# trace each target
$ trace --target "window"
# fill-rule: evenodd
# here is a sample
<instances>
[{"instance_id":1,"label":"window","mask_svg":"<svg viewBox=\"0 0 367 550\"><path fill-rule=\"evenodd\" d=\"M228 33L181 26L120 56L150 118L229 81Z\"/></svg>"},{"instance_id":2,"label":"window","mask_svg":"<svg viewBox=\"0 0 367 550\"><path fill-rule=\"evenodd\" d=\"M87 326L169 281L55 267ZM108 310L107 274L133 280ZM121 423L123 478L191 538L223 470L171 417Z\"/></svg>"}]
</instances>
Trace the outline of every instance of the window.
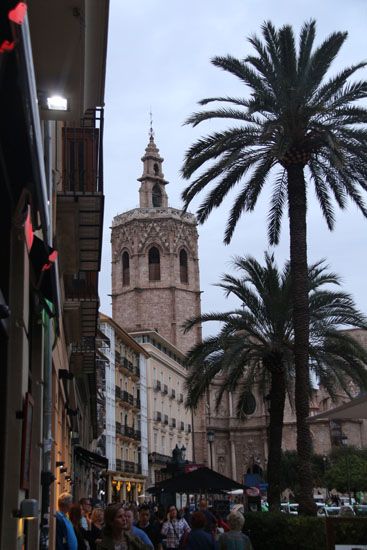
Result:
<instances>
[{"instance_id":1,"label":"window","mask_svg":"<svg viewBox=\"0 0 367 550\"><path fill-rule=\"evenodd\" d=\"M179 258L180 264L180 282L183 283L188 283L188 260L186 251L182 249L180 252Z\"/></svg>"},{"instance_id":2,"label":"window","mask_svg":"<svg viewBox=\"0 0 367 550\"><path fill-rule=\"evenodd\" d=\"M153 207L158 207L162 206L162 193L159 184L156 183L153 187L152 192L152 201Z\"/></svg>"},{"instance_id":3,"label":"window","mask_svg":"<svg viewBox=\"0 0 367 550\"><path fill-rule=\"evenodd\" d=\"M122 280L123 286L126 286L130 284L130 273L129 260L129 256L128 252L125 251L122 256Z\"/></svg>"},{"instance_id":4,"label":"window","mask_svg":"<svg viewBox=\"0 0 367 550\"><path fill-rule=\"evenodd\" d=\"M152 247L149 251L149 280L152 281L159 281L160 279L160 255L159 251L156 247Z\"/></svg>"}]
</instances>

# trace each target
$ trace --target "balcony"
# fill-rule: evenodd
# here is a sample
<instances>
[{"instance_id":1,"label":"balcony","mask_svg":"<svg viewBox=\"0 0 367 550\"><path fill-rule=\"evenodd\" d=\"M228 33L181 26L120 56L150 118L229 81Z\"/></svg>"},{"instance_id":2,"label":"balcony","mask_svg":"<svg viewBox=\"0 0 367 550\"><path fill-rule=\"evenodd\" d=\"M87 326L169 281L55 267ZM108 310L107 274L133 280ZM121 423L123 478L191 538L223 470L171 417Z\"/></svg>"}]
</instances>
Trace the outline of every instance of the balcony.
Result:
<instances>
[{"instance_id":1,"label":"balcony","mask_svg":"<svg viewBox=\"0 0 367 550\"><path fill-rule=\"evenodd\" d=\"M103 209L104 202L103 189L102 141L103 115L103 109L96 109L83 119L81 127L64 127L62 133L62 162L61 179L57 191L57 233L64 235L58 244L60 252L61 270L68 273L76 273L80 271L100 271L102 235ZM102 124L98 129L95 124Z\"/></svg>"},{"instance_id":2,"label":"balcony","mask_svg":"<svg viewBox=\"0 0 367 550\"><path fill-rule=\"evenodd\" d=\"M162 417L161 412L158 412L158 410L155 414L155 418L153 419L157 422L161 422L162 421Z\"/></svg>"},{"instance_id":3,"label":"balcony","mask_svg":"<svg viewBox=\"0 0 367 550\"><path fill-rule=\"evenodd\" d=\"M171 461L172 457L170 456L155 452L153 452L148 454L148 461L153 464L166 464Z\"/></svg>"},{"instance_id":4,"label":"balcony","mask_svg":"<svg viewBox=\"0 0 367 550\"><path fill-rule=\"evenodd\" d=\"M170 395L170 399L175 399L176 395L175 389L172 389Z\"/></svg>"},{"instance_id":5,"label":"balcony","mask_svg":"<svg viewBox=\"0 0 367 550\"><path fill-rule=\"evenodd\" d=\"M155 381L154 389L158 391L161 391L161 382L158 380Z\"/></svg>"},{"instance_id":6,"label":"balcony","mask_svg":"<svg viewBox=\"0 0 367 550\"><path fill-rule=\"evenodd\" d=\"M115 386L115 398L119 400L121 404L125 405L125 404L130 406L131 407L139 408L140 404L140 400L137 400L139 399L133 397L133 395L124 390L122 390L119 386ZM138 405L139 402L139 407Z\"/></svg>"},{"instance_id":7,"label":"balcony","mask_svg":"<svg viewBox=\"0 0 367 550\"><path fill-rule=\"evenodd\" d=\"M166 395L168 394L168 386L165 384L164 384L162 389L162 393Z\"/></svg>"},{"instance_id":8,"label":"balcony","mask_svg":"<svg viewBox=\"0 0 367 550\"><path fill-rule=\"evenodd\" d=\"M120 459L116 459L116 471L125 473L140 474L141 474L141 465L133 462Z\"/></svg>"},{"instance_id":9,"label":"balcony","mask_svg":"<svg viewBox=\"0 0 367 550\"><path fill-rule=\"evenodd\" d=\"M121 422L116 422L116 436L123 438L140 441L141 439L141 431L120 423Z\"/></svg>"}]
</instances>

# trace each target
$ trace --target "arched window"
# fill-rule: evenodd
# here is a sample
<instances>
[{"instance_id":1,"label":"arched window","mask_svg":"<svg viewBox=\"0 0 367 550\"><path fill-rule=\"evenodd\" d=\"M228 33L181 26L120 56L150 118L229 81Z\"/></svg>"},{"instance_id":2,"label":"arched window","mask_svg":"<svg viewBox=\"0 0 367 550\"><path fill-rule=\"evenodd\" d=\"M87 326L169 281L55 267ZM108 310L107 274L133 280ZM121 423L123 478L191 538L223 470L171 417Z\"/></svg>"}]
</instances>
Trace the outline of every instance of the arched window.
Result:
<instances>
[{"instance_id":1,"label":"arched window","mask_svg":"<svg viewBox=\"0 0 367 550\"><path fill-rule=\"evenodd\" d=\"M152 281L159 281L160 279L160 255L159 251L156 247L152 247L149 251L149 280Z\"/></svg>"},{"instance_id":2,"label":"arched window","mask_svg":"<svg viewBox=\"0 0 367 550\"><path fill-rule=\"evenodd\" d=\"M188 283L188 259L186 251L182 249L180 252L179 258L180 264L180 282L183 283Z\"/></svg>"},{"instance_id":3,"label":"arched window","mask_svg":"<svg viewBox=\"0 0 367 550\"><path fill-rule=\"evenodd\" d=\"M156 183L153 187L152 192L152 201L153 207L158 207L162 206L162 193L159 184Z\"/></svg>"},{"instance_id":4,"label":"arched window","mask_svg":"<svg viewBox=\"0 0 367 550\"><path fill-rule=\"evenodd\" d=\"M123 286L126 286L130 284L130 271L129 260L129 256L128 252L125 251L122 256L122 278Z\"/></svg>"}]
</instances>

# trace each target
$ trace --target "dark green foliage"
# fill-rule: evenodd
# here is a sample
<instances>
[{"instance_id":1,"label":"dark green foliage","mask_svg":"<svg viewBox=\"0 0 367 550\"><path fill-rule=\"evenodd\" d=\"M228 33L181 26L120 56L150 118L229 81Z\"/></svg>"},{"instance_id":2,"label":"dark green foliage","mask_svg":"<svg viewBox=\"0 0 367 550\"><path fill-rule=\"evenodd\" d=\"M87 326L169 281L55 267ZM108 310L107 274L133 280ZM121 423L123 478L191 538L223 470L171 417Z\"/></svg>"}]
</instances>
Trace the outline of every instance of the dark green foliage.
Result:
<instances>
[{"instance_id":1,"label":"dark green foliage","mask_svg":"<svg viewBox=\"0 0 367 550\"><path fill-rule=\"evenodd\" d=\"M326 472L325 479L328 488L334 488L341 492L348 492L349 490L353 493L360 491L367 491L367 450L360 450L349 447L336 449L328 458L327 468Z\"/></svg>"},{"instance_id":2,"label":"dark green foliage","mask_svg":"<svg viewBox=\"0 0 367 550\"><path fill-rule=\"evenodd\" d=\"M367 110L359 101L367 97L367 81L349 82L349 78L366 66L365 62L355 64L326 80L327 72L347 37L347 32L333 32L319 47L315 47L316 24L313 20L304 24L300 34L298 50L292 28L288 24L276 30L270 21L262 25L262 40L256 36L248 38L255 53L239 60L230 55L212 58L213 65L238 78L247 93L244 97L212 97L201 100L199 105L220 104L217 108L199 111L191 115L186 122L194 126L211 119L223 119L237 122L234 126L201 138L188 149L181 174L187 179L197 176L182 193L186 209L195 196L210 188L197 213L200 224L205 221L213 209L219 207L226 195L236 187L240 188L229 216L224 242L229 243L241 214L253 210L265 184L271 185L273 190L269 214L268 234L270 243L278 243L282 215L286 206L288 186L290 182L287 168L294 163L308 168L306 176L314 185L316 195L329 229L333 229L335 218L333 201L343 210L349 197L366 217L367 210L359 190L366 191L367 163ZM196 175L200 167L205 170Z\"/></svg>"},{"instance_id":3,"label":"dark green foliage","mask_svg":"<svg viewBox=\"0 0 367 550\"><path fill-rule=\"evenodd\" d=\"M326 539L325 519L308 517L292 516L286 514L256 513L250 513L246 515L245 531L250 537L255 550L327 550ZM352 522L342 522L335 519L335 540L337 544L365 544L367 540L367 520L359 518L355 521L354 517Z\"/></svg>"},{"instance_id":4,"label":"dark green foliage","mask_svg":"<svg viewBox=\"0 0 367 550\"><path fill-rule=\"evenodd\" d=\"M284 490L290 488L296 497L299 489L298 482L298 457L296 451L287 451L282 452L281 461L281 489ZM322 455L313 454L311 457L311 461L313 480L313 487L325 487L325 470L327 466ZM330 488L335 486L331 485Z\"/></svg>"}]
</instances>

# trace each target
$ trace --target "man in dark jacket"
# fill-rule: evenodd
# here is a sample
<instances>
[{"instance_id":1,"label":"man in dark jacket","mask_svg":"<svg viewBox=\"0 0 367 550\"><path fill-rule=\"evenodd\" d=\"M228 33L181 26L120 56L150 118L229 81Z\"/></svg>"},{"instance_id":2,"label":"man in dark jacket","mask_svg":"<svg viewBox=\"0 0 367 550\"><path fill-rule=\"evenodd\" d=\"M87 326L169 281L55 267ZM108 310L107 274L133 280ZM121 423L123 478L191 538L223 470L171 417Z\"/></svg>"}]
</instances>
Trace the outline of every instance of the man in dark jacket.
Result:
<instances>
[{"instance_id":1,"label":"man in dark jacket","mask_svg":"<svg viewBox=\"0 0 367 550\"><path fill-rule=\"evenodd\" d=\"M139 519L135 526L144 531L152 542L155 550L161 550L162 546L161 542L162 538L160 531L160 525L156 522L152 521L149 505L142 505L139 509Z\"/></svg>"}]
</instances>

